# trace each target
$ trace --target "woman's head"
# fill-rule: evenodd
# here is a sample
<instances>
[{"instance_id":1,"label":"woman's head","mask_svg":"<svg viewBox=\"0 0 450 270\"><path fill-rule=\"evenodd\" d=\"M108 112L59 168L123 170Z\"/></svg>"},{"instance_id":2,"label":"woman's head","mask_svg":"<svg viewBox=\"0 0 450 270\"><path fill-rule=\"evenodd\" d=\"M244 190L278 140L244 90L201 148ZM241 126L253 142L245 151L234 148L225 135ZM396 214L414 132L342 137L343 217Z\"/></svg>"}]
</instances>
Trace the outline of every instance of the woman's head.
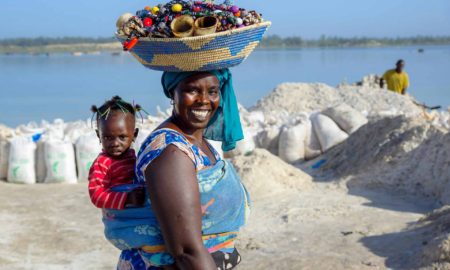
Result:
<instances>
[{"instance_id":1,"label":"woman's head","mask_svg":"<svg viewBox=\"0 0 450 270\"><path fill-rule=\"evenodd\" d=\"M119 157L127 151L138 134L138 129L135 128L135 121L136 111L140 108L138 105L134 106L129 103L122 100L119 96L115 96L110 100L106 101L102 106L98 107L94 105L91 110L92 110L96 117L97 125L97 129L96 131L104 151L109 155L113 157Z\"/></svg>"},{"instance_id":2,"label":"woman's head","mask_svg":"<svg viewBox=\"0 0 450 270\"><path fill-rule=\"evenodd\" d=\"M189 128L196 130L206 128L203 133L204 137L211 140L222 141L222 149L226 151L234 149L237 141L243 139L243 133L240 121L238 106L233 87L231 72L227 69L222 69L203 72L164 72L161 80L165 95L173 100L174 106L174 115L178 117L182 120L182 124L189 124ZM197 89L195 95L188 94L189 90Z\"/></svg>"},{"instance_id":3,"label":"woman's head","mask_svg":"<svg viewBox=\"0 0 450 270\"><path fill-rule=\"evenodd\" d=\"M201 129L205 129L213 116L214 116L220 104L220 83L217 77L210 73L196 73L191 76L185 78L178 83L175 88L169 89L169 95L174 106L173 113L173 117L185 128L191 131Z\"/></svg>"}]
</instances>

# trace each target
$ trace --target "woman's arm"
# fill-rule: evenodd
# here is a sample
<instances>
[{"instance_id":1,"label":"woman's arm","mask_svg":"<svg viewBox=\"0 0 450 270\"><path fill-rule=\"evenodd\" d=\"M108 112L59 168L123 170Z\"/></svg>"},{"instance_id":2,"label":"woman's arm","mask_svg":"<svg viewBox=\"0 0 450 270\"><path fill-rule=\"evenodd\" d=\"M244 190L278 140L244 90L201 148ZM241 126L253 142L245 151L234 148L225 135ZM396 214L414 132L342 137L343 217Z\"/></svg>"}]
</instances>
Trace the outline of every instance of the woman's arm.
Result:
<instances>
[{"instance_id":1,"label":"woman's arm","mask_svg":"<svg viewBox=\"0 0 450 270\"><path fill-rule=\"evenodd\" d=\"M213 270L217 269L211 256L204 246L202 241L201 220L202 217L199 191L195 168L189 157L176 147L170 144L160 156L150 163L145 172L145 177L153 209L159 222L168 252L173 256L176 262L176 267L182 270Z\"/></svg>"}]
</instances>

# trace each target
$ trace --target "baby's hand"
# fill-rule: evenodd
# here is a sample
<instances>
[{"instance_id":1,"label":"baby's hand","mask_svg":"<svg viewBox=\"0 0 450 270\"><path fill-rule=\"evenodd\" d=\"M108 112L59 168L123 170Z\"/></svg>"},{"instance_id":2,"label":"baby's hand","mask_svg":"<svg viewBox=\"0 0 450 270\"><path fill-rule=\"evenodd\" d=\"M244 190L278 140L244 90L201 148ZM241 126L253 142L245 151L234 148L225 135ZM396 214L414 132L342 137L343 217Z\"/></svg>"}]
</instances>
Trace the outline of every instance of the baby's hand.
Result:
<instances>
[{"instance_id":1,"label":"baby's hand","mask_svg":"<svg viewBox=\"0 0 450 270\"><path fill-rule=\"evenodd\" d=\"M145 202L145 196L144 189L142 188L138 188L128 193L127 200L125 205L128 207L142 207Z\"/></svg>"}]
</instances>

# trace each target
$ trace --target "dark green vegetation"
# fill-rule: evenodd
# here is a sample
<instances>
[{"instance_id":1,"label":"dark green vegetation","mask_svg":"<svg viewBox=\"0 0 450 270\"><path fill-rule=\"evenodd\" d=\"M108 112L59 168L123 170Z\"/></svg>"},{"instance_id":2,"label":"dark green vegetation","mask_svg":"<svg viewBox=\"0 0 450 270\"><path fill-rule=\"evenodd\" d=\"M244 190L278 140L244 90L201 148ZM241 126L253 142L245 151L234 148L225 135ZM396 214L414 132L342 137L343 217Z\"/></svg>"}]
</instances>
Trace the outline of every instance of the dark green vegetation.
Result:
<instances>
[{"instance_id":1,"label":"dark green vegetation","mask_svg":"<svg viewBox=\"0 0 450 270\"><path fill-rule=\"evenodd\" d=\"M300 37L281 37L277 35L269 35L260 43L260 48L286 49L309 48L334 47L370 47L393 46L404 46L443 45L450 45L450 36L423 36L396 38L380 38L358 37L351 38L333 37L322 36L318 39L303 39ZM0 54L21 53L49 53L70 52L121 51L121 45L112 37L102 38L69 37L57 38L38 37L40 38L22 38L0 39Z\"/></svg>"},{"instance_id":2,"label":"dark green vegetation","mask_svg":"<svg viewBox=\"0 0 450 270\"><path fill-rule=\"evenodd\" d=\"M263 48L303 48L326 47L369 47L392 46L424 45L446 45L450 44L450 36L435 37L431 36L421 36L401 38L380 38L358 37L351 38L333 37L322 36L318 39L308 40L303 39L300 37L286 37L284 38L276 35L272 35L263 39L260 45Z\"/></svg>"},{"instance_id":3,"label":"dark green vegetation","mask_svg":"<svg viewBox=\"0 0 450 270\"><path fill-rule=\"evenodd\" d=\"M121 45L114 37L106 38L95 38L73 37L54 38L42 37L37 38L22 38L0 39L0 54L29 53L33 54L50 53L65 53L82 52L84 53L100 51L121 51Z\"/></svg>"}]
</instances>

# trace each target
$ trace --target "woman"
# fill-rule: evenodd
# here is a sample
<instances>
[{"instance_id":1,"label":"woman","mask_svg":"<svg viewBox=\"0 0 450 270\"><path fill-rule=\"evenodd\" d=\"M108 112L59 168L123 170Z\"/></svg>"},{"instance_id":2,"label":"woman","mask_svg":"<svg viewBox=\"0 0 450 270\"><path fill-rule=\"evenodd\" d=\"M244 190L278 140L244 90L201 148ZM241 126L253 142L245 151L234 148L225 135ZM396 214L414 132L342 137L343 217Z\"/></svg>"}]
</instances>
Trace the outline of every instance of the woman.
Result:
<instances>
[{"instance_id":1,"label":"woman","mask_svg":"<svg viewBox=\"0 0 450 270\"><path fill-rule=\"evenodd\" d=\"M234 245L238 230L244 224L248 205L248 196L231 165L223 161L206 139L222 140L223 150L232 150L237 141L243 138L236 99L233 91L231 75L228 69L207 72L163 73L162 82L165 95L170 98L173 105L173 114L150 135L143 144L138 155L136 169L138 181L145 182L151 204L151 210L156 218L151 222L152 243L140 248L122 251L118 266L118 270L129 269L160 269L233 269L240 261L240 257Z\"/></svg>"}]
</instances>

